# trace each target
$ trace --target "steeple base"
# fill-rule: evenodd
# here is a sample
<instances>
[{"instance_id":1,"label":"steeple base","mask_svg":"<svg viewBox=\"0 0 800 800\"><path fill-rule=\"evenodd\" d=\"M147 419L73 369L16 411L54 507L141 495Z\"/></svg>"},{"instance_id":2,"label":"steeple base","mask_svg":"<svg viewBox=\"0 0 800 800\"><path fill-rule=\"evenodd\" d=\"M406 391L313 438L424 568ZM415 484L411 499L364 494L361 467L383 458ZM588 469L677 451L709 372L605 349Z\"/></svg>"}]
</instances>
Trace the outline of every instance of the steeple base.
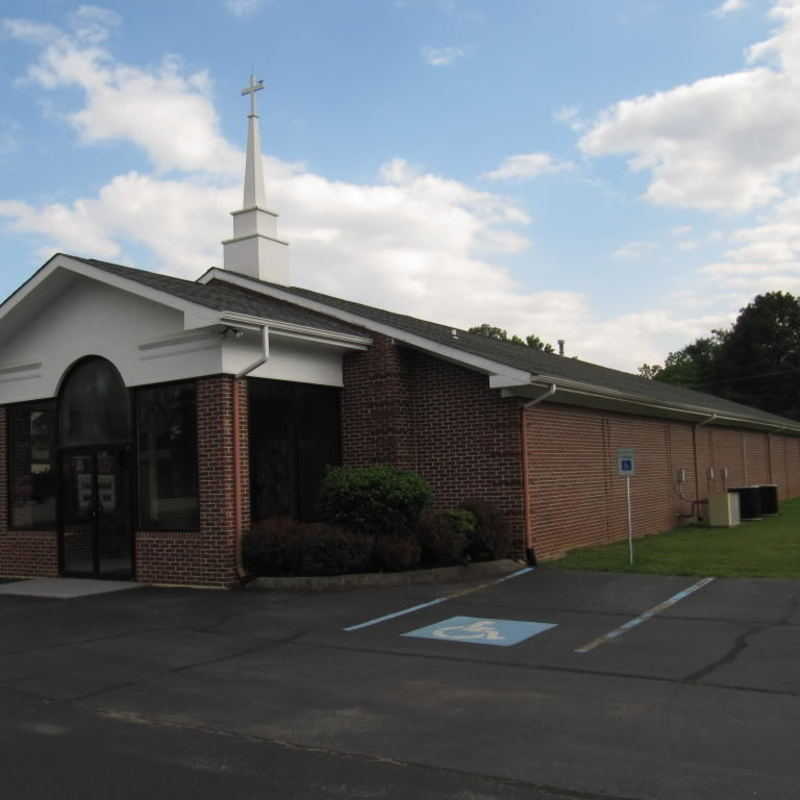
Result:
<instances>
[{"instance_id":1,"label":"steeple base","mask_svg":"<svg viewBox=\"0 0 800 800\"><path fill-rule=\"evenodd\" d=\"M290 285L289 258L288 242L257 233L223 241L224 268L250 276L261 280L286 286Z\"/></svg>"}]
</instances>

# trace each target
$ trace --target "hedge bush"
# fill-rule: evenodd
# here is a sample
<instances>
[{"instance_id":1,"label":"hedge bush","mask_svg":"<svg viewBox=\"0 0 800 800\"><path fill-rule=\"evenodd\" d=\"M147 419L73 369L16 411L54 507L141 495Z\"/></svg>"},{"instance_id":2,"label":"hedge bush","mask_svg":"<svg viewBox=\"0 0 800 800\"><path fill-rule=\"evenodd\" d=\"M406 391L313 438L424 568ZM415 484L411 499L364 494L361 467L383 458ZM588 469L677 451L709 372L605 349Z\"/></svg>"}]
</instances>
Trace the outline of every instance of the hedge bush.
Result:
<instances>
[{"instance_id":1,"label":"hedge bush","mask_svg":"<svg viewBox=\"0 0 800 800\"><path fill-rule=\"evenodd\" d=\"M422 511L431 499L431 488L418 474L388 466L373 466L369 467L336 467L329 470L322 482L319 505L321 514L329 523L342 526L356 533L380 537L387 536L407 536L412 534Z\"/></svg>"},{"instance_id":2,"label":"hedge bush","mask_svg":"<svg viewBox=\"0 0 800 800\"><path fill-rule=\"evenodd\" d=\"M257 576L329 575L364 571L368 569L372 560L373 544L372 538L352 533L342 528L321 523L304 523L285 518L275 518L256 524L243 538L243 562L248 571Z\"/></svg>"},{"instance_id":3,"label":"hedge bush","mask_svg":"<svg viewBox=\"0 0 800 800\"><path fill-rule=\"evenodd\" d=\"M473 561L480 561L507 558L513 554L513 543L511 527L508 520L499 508L489 501L476 498L463 502L460 507L465 510L472 513L476 521L475 528L468 534L467 553Z\"/></svg>"},{"instance_id":4,"label":"hedge bush","mask_svg":"<svg viewBox=\"0 0 800 800\"><path fill-rule=\"evenodd\" d=\"M370 568L373 552L373 542L372 538L322 523L314 523L309 525L304 537L302 564L302 574L309 576L364 572Z\"/></svg>"},{"instance_id":5,"label":"hedge bush","mask_svg":"<svg viewBox=\"0 0 800 800\"><path fill-rule=\"evenodd\" d=\"M391 572L408 570L414 568L420 563L421 555L421 546L414 536L380 536L375 539L374 562L376 568Z\"/></svg>"},{"instance_id":6,"label":"hedge bush","mask_svg":"<svg viewBox=\"0 0 800 800\"><path fill-rule=\"evenodd\" d=\"M274 518L254 525L245 535L242 542L242 552L243 562L248 571L256 575L286 575L299 574L302 562L302 551L303 537L300 528L302 524L288 518Z\"/></svg>"},{"instance_id":7,"label":"hedge bush","mask_svg":"<svg viewBox=\"0 0 800 800\"><path fill-rule=\"evenodd\" d=\"M426 511L421 515L416 533L421 547L423 561L431 565L442 566L463 563L467 560L467 545L477 522L475 516L469 511L460 509L441 511Z\"/></svg>"}]
</instances>

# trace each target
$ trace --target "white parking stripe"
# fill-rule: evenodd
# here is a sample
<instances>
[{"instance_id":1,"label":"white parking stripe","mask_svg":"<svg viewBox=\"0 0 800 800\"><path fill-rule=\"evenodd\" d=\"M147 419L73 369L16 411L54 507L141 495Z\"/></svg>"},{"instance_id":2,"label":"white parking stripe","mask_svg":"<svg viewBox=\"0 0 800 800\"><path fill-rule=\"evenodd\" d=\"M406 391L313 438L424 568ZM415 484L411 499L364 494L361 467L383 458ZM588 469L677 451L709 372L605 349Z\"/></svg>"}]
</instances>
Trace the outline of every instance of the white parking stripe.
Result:
<instances>
[{"instance_id":1,"label":"white parking stripe","mask_svg":"<svg viewBox=\"0 0 800 800\"><path fill-rule=\"evenodd\" d=\"M349 632L377 624L385 621L412 613L422 609L428 607L438 604L450 599L454 599L506 581L519 576L533 571L534 567L526 567L494 581L489 582L424 603L396 612L389 614L358 624L344 628L344 631Z\"/></svg>"},{"instance_id":2,"label":"white parking stripe","mask_svg":"<svg viewBox=\"0 0 800 800\"><path fill-rule=\"evenodd\" d=\"M622 635L626 632L640 625L660 612L674 605L683 599L701 589L713 581L714 577L706 577L701 580L641 614L608 633L593 640L587 644L575 650L576 653L584 654Z\"/></svg>"}]
</instances>

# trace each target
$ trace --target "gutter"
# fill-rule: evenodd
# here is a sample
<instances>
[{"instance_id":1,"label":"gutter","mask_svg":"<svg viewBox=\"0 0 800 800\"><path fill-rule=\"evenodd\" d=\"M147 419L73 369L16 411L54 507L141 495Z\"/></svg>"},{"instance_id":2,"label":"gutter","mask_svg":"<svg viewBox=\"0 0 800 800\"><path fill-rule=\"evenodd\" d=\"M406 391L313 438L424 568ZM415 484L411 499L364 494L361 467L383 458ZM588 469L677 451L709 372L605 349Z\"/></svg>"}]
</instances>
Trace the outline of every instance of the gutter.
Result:
<instances>
[{"instance_id":1,"label":"gutter","mask_svg":"<svg viewBox=\"0 0 800 800\"><path fill-rule=\"evenodd\" d=\"M730 416L699 407L693 407L681 404L672 404L649 402L639 396L627 395L621 392L597 391L586 390L580 387L592 385L543 376L539 376L539 383L551 383L558 379L560 391L568 393L607 400L624 402L656 410L677 412L693 416L700 416L706 418L702 424L708 424L714 421L727 422L737 426L741 426L778 431L787 431L800 436L800 426L788 426L784 424L769 422L752 418ZM521 385L515 388L522 388Z\"/></svg>"},{"instance_id":2,"label":"gutter","mask_svg":"<svg viewBox=\"0 0 800 800\"><path fill-rule=\"evenodd\" d=\"M234 517L234 528L236 573L241 585L247 576L242 559L242 515L241 442L240 386L242 379L269 360L269 329L266 324L261 328L262 346L262 353L260 357L242 370L235 374L232 386L232 397L233 411L232 415L233 437L233 459Z\"/></svg>"}]
</instances>

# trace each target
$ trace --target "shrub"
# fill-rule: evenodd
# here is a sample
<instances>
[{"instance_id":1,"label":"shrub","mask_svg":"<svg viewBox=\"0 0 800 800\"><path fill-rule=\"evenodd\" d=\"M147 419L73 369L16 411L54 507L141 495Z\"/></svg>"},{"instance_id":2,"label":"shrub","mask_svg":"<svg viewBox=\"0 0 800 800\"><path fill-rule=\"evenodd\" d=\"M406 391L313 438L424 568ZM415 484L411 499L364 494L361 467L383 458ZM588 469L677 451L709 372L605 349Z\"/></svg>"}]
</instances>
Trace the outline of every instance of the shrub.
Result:
<instances>
[{"instance_id":1,"label":"shrub","mask_svg":"<svg viewBox=\"0 0 800 800\"><path fill-rule=\"evenodd\" d=\"M368 569L372 558L373 542L371 537L351 532L339 527L318 523L307 524L304 536L302 559L302 575L332 575L364 571Z\"/></svg>"},{"instance_id":2,"label":"shrub","mask_svg":"<svg viewBox=\"0 0 800 800\"><path fill-rule=\"evenodd\" d=\"M420 514L430 500L431 491L427 483L414 472L404 471L388 466L367 467L336 467L329 470L323 481L320 494L320 511L328 522L343 526L357 533L379 536L402 536L415 529Z\"/></svg>"},{"instance_id":3,"label":"shrub","mask_svg":"<svg viewBox=\"0 0 800 800\"><path fill-rule=\"evenodd\" d=\"M471 512L463 510L450 510L446 511L428 511L422 514L417 531L417 536L421 547L423 560L427 563L435 565L446 565L462 563L466 560L466 551L470 535L476 524L476 519Z\"/></svg>"},{"instance_id":4,"label":"shrub","mask_svg":"<svg viewBox=\"0 0 800 800\"><path fill-rule=\"evenodd\" d=\"M277 517L255 524L243 538L242 547L243 562L248 571L256 575L290 575L299 573L302 559L302 524L287 517Z\"/></svg>"},{"instance_id":5,"label":"shrub","mask_svg":"<svg viewBox=\"0 0 800 800\"><path fill-rule=\"evenodd\" d=\"M472 513L476 520L475 528L469 535L467 547L467 552L472 560L489 560L510 557L513 551L513 544L511 527L507 519L497 506L488 501L480 499L471 499L461 503L461 508Z\"/></svg>"},{"instance_id":6,"label":"shrub","mask_svg":"<svg viewBox=\"0 0 800 800\"><path fill-rule=\"evenodd\" d=\"M354 534L340 528L320 523L305 523L285 518L275 518L256 524L243 538L243 561L248 571L259 576L311 575L327 575L363 571L370 565L373 544L371 538Z\"/></svg>"},{"instance_id":7,"label":"shrub","mask_svg":"<svg viewBox=\"0 0 800 800\"><path fill-rule=\"evenodd\" d=\"M419 564L421 556L421 546L414 536L379 536L375 541L374 560L378 568L388 571L401 571L411 569Z\"/></svg>"}]
</instances>

